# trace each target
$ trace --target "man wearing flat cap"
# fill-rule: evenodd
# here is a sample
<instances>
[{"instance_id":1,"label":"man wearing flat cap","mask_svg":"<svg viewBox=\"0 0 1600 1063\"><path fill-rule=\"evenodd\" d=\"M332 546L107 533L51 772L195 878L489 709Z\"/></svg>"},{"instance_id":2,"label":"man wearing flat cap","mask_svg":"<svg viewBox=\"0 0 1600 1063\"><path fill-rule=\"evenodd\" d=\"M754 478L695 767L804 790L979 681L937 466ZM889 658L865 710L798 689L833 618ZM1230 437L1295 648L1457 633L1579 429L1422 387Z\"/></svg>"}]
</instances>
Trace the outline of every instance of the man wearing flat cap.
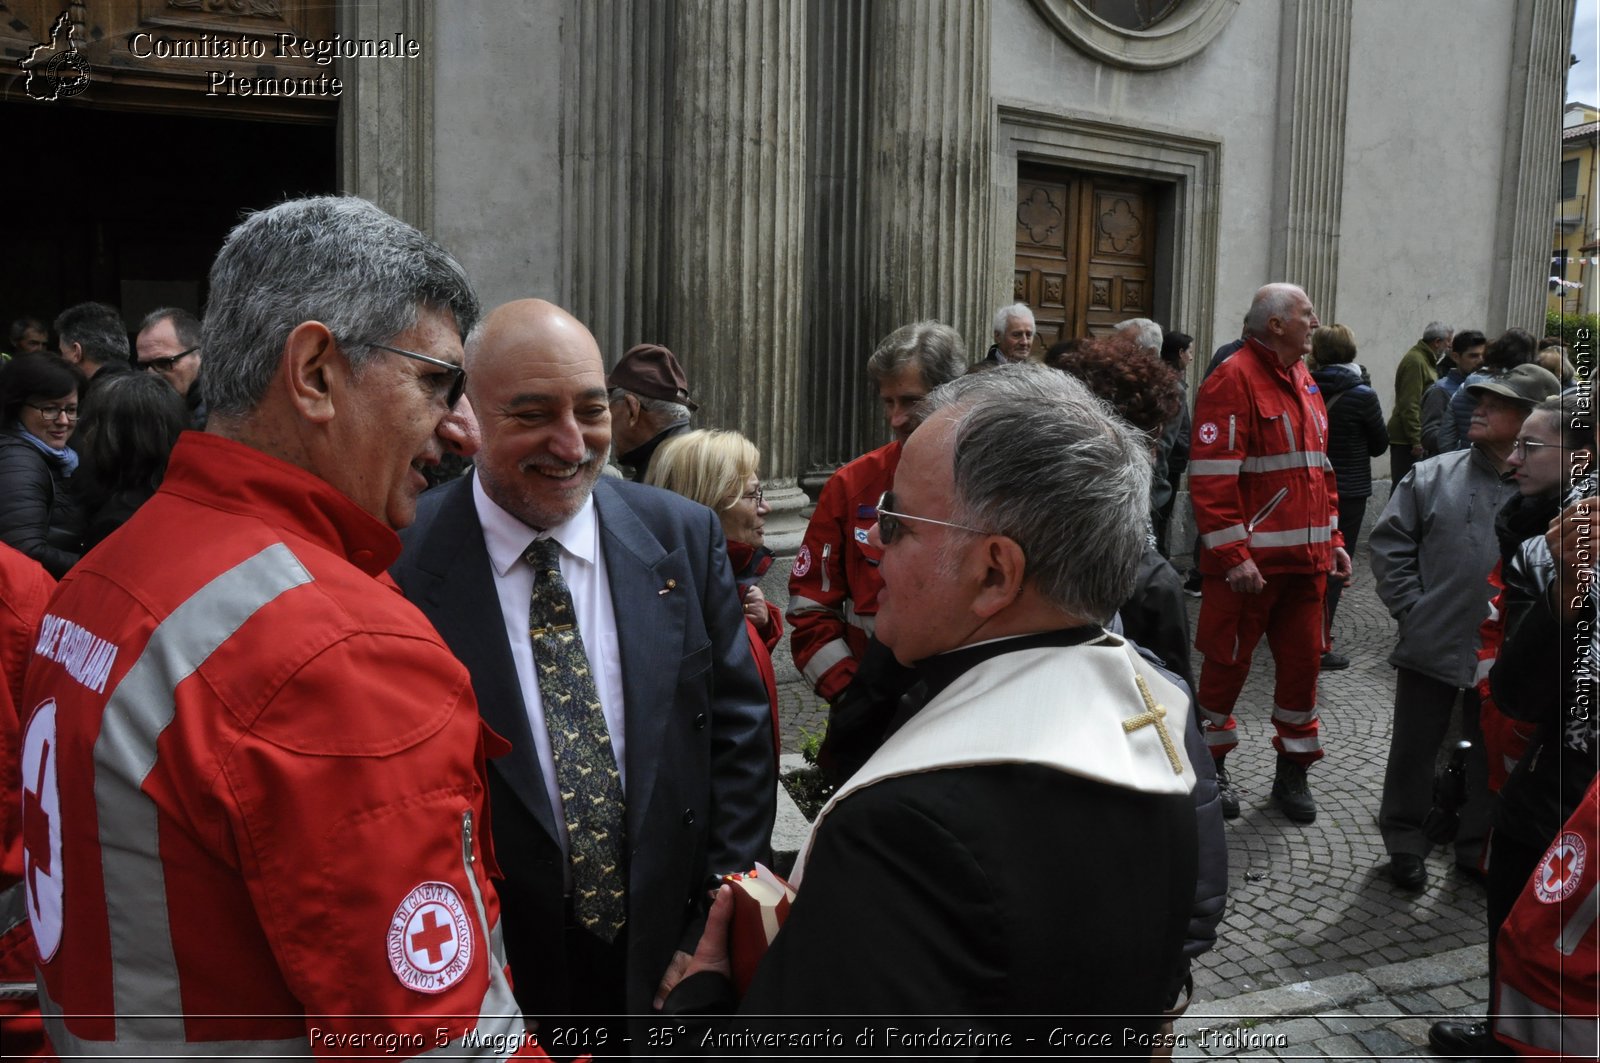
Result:
<instances>
[{"instance_id":1,"label":"man wearing flat cap","mask_svg":"<svg viewBox=\"0 0 1600 1063\"><path fill-rule=\"evenodd\" d=\"M672 436L688 430L691 413L699 407L689 396L687 378L678 360L667 347L653 343L642 343L630 349L607 377L608 397L611 411L614 459L633 481L643 481L651 459L657 448Z\"/></svg>"},{"instance_id":2,"label":"man wearing flat cap","mask_svg":"<svg viewBox=\"0 0 1600 1063\"><path fill-rule=\"evenodd\" d=\"M1467 754L1467 794L1454 844L1454 864L1469 876L1478 876L1489 823L1487 774L1474 681L1478 627L1490 611L1487 578L1500 556L1495 516L1517 491L1508 462L1524 421L1536 405L1561 391L1558 379L1540 366L1529 363L1465 388L1475 401L1468 437L1471 446L1417 462L1396 486L1369 539L1377 593L1399 625L1397 646L1388 659L1397 669L1394 721L1378 821L1390 859L1388 875L1402 890L1419 891L1427 884L1427 859L1433 846L1422 824L1432 805L1433 768L1459 696L1462 708L1462 736L1474 744Z\"/></svg>"}]
</instances>

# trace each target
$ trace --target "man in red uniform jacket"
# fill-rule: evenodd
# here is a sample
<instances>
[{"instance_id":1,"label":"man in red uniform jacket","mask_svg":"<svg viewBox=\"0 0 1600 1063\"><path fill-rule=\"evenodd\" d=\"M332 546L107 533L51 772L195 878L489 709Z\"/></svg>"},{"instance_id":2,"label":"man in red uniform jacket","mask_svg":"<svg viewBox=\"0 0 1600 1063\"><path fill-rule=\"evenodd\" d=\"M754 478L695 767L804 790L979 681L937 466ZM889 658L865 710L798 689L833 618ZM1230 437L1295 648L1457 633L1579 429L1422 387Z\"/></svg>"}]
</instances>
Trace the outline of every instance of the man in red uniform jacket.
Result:
<instances>
[{"instance_id":1,"label":"man in red uniform jacket","mask_svg":"<svg viewBox=\"0 0 1600 1063\"><path fill-rule=\"evenodd\" d=\"M1201 545L1197 563L1204 580L1196 646L1204 656L1196 700L1217 771L1225 817L1237 817L1240 806L1223 759L1237 744L1234 706L1247 677L1253 651L1265 632L1276 664L1273 744L1278 754L1272 798L1293 822L1312 823L1317 812L1306 781L1306 768L1323 756L1315 691L1325 641L1321 618L1328 573L1343 581L1351 567L1338 527L1334 472L1326 456L1327 420L1323 400L1303 361L1318 322L1311 300L1299 286L1277 283L1260 288L1245 319L1245 345L1206 378L1197 395L1189 472L1191 493Z\"/></svg>"},{"instance_id":2,"label":"man in red uniform jacket","mask_svg":"<svg viewBox=\"0 0 1600 1063\"><path fill-rule=\"evenodd\" d=\"M6 802L0 817L0 1024L4 1029L8 1057L32 1058L43 1050L43 1037L34 986L34 944L24 902L24 854L21 821L21 704L25 666L35 644L39 622L55 582L39 564L8 545L0 544L0 774L0 798Z\"/></svg>"},{"instance_id":3,"label":"man in red uniform jacket","mask_svg":"<svg viewBox=\"0 0 1600 1063\"><path fill-rule=\"evenodd\" d=\"M411 522L426 467L461 438L462 335L477 317L477 301L458 263L430 239L361 199L332 197L289 202L250 217L234 230L212 267L206 328L208 432L182 435L157 495L64 579L48 606L28 668L22 760L26 899L38 952L41 1012L56 1054L148 1057L385 1054L493 1058L533 1053L500 959L482 764L496 742L482 730L467 672L384 574L401 550L394 530Z\"/></svg>"},{"instance_id":4,"label":"man in red uniform jacket","mask_svg":"<svg viewBox=\"0 0 1600 1063\"><path fill-rule=\"evenodd\" d=\"M875 746L875 727L867 721L864 734L855 734L858 723L847 707L841 717L841 705L871 644L882 581L877 568L882 553L867 540L876 519L878 498L890 490L904 440L912 429L912 411L931 390L965 373L967 359L962 338L948 326L926 320L896 329L879 344L867 363L868 376L877 390L894 440L840 467L824 485L790 575L788 616L794 662L819 695L832 704L824 753L826 765L841 760L857 766ZM871 656L888 664L888 655L878 648ZM868 748L857 749L859 737Z\"/></svg>"}]
</instances>

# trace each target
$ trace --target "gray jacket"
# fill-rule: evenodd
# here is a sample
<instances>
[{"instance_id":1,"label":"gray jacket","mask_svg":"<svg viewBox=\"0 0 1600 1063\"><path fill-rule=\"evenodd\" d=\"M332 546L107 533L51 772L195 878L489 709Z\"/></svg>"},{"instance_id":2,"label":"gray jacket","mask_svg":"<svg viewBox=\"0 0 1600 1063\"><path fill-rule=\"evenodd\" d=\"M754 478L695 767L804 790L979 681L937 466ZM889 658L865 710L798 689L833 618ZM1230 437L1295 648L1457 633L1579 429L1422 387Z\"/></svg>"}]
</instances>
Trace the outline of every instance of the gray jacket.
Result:
<instances>
[{"instance_id":1,"label":"gray jacket","mask_svg":"<svg viewBox=\"0 0 1600 1063\"><path fill-rule=\"evenodd\" d=\"M1418 462L1394 490L1370 537L1371 564L1378 594L1399 625L1398 642L1388 661L1459 688L1473 685L1479 625L1487 615L1490 595L1486 579L1500 557L1494 521L1501 506L1517 491L1514 483L1499 476L1487 455L1475 446Z\"/></svg>"}]
</instances>

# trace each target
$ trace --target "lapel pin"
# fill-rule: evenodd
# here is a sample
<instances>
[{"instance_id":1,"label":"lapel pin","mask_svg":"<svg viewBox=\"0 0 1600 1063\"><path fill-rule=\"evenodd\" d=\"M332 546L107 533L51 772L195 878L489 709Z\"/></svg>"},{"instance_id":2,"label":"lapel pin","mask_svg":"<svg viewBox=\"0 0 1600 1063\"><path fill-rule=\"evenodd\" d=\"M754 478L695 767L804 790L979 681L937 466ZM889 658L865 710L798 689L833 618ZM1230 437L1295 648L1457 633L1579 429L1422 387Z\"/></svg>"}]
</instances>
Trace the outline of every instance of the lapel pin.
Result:
<instances>
[{"instance_id":1,"label":"lapel pin","mask_svg":"<svg viewBox=\"0 0 1600 1063\"><path fill-rule=\"evenodd\" d=\"M664 596L676 588L677 584L675 579L669 579L666 582L664 588L658 591L658 596Z\"/></svg>"}]
</instances>

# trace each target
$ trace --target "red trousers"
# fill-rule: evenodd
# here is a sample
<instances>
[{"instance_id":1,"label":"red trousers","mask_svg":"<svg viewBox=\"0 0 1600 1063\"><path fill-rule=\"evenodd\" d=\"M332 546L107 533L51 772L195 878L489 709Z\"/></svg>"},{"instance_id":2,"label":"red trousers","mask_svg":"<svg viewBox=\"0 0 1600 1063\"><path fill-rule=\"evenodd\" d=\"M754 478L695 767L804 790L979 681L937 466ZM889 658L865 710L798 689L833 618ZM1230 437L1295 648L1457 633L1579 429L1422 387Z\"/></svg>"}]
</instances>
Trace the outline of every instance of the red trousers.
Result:
<instances>
[{"instance_id":1,"label":"red trousers","mask_svg":"<svg viewBox=\"0 0 1600 1063\"><path fill-rule=\"evenodd\" d=\"M1317 706L1317 683L1321 656L1326 648L1323 620L1326 574L1273 574L1266 576L1266 587L1258 594L1241 594L1230 589L1222 576L1204 576L1195 647L1204 655L1196 697L1208 745L1214 757L1222 757L1238 745L1234 707L1249 673L1252 655L1264 633L1277 668L1272 719L1275 728L1274 749L1292 761L1308 765L1323 757Z\"/></svg>"}]
</instances>

